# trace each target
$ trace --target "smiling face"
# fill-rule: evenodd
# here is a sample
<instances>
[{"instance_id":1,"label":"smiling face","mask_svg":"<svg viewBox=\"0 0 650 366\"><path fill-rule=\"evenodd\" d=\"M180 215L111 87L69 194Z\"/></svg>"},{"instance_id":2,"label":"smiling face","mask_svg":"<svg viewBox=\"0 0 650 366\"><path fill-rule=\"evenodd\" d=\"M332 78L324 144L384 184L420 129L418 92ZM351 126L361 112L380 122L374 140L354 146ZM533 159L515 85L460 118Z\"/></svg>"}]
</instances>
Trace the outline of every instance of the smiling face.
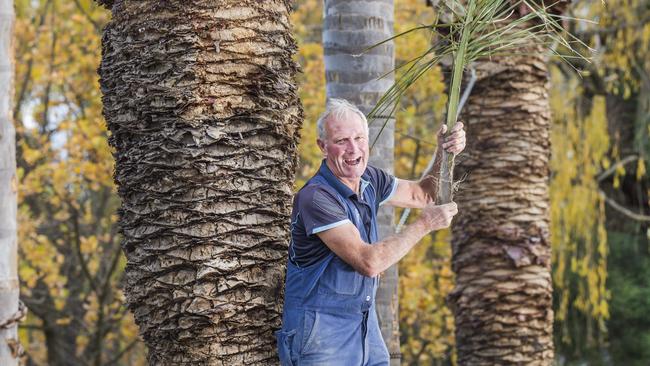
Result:
<instances>
[{"instance_id":1,"label":"smiling face","mask_svg":"<svg viewBox=\"0 0 650 366\"><path fill-rule=\"evenodd\" d=\"M327 165L334 174L337 177L352 189L356 191L361 177L367 166L367 162L369 154L368 135L368 131L364 121L360 117L353 113L345 113L340 119L332 116L326 121L325 126L326 138L323 140L319 139L318 144L325 157Z\"/></svg>"}]
</instances>

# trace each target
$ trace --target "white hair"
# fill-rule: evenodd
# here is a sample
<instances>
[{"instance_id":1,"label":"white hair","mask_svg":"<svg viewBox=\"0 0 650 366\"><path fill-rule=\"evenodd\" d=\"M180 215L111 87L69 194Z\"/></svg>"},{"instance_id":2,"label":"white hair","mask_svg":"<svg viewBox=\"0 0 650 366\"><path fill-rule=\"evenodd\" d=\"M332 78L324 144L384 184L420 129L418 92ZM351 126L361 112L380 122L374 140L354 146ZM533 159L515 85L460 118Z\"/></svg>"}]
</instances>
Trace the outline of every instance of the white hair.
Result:
<instances>
[{"instance_id":1,"label":"white hair","mask_svg":"<svg viewBox=\"0 0 650 366\"><path fill-rule=\"evenodd\" d=\"M332 98L327 101L325 110L318 119L317 122L318 138L323 140L327 137L326 134L325 123L332 117L340 120L351 113L356 115L363 121L367 134L369 130L366 117L356 106L344 99Z\"/></svg>"}]
</instances>

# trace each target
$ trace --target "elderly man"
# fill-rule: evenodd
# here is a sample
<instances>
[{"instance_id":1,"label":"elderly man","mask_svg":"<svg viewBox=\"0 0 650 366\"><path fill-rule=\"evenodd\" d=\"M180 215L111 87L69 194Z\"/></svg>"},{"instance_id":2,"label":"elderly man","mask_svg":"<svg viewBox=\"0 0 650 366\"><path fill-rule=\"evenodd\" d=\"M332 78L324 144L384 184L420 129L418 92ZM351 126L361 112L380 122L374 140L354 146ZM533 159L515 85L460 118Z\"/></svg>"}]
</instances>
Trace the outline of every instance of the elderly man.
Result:
<instances>
[{"instance_id":1,"label":"elderly man","mask_svg":"<svg viewBox=\"0 0 650 366\"><path fill-rule=\"evenodd\" d=\"M457 212L456 204L435 205L433 195L437 188L437 176L434 168L419 182L398 179L379 169L367 165L369 150L367 121L362 112L345 100L331 99L317 124L319 137L317 142L324 156L320 169L296 195L293 205L290 246L285 288L285 298L282 329L276 332L281 365L389 365L389 355L381 335L374 304L379 274L398 261L426 234L449 226L452 218ZM377 235L376 212L381 204L422 209L419 218L399 233L379 241ZM454 154L460 153L465 145L465 136L461 122L457 124L439 148ZM442 137L445 131L444 127L437 136Z\"/></svg>"}]
</instances>

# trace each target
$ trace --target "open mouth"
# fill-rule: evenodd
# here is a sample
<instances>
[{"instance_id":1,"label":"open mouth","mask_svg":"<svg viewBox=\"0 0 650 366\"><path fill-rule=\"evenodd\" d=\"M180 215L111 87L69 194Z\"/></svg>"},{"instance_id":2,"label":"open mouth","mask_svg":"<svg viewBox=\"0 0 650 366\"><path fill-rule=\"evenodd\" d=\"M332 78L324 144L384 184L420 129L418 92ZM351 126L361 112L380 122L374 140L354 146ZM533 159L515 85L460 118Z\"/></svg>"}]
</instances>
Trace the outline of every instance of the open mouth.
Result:
<instances>
[{"instance_id":1,"label":"open mouth","mask_svg":"<svg viewBox=\"0 0 650 366\"><path fill-rule=\"evenodd\" d=\"M361 157L360 157L356 159L345 159L344 162L348 165L358 165L360 162L361 161Z\"/></svg>"}]
</instances>

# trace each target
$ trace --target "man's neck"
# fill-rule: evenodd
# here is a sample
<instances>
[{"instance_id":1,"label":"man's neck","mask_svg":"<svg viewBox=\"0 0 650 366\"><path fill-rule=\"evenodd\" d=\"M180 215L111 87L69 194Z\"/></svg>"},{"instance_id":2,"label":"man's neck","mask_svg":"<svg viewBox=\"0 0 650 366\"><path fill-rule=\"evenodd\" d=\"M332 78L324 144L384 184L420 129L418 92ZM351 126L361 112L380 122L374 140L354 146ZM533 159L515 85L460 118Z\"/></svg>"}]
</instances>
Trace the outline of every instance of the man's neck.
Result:
<instances>
[{"instance_id":1,"label":"man's neck","mask_svg":"<svg viewBox=\"0 0 650 366\"><path fill-rule=\"evenodd\" d=\"M360 181L361 179L360 177L352 179L348 178L344 178L337 176L333 174L334 176L346 186L352 190L355 194L359 194ZM333 170L329 163L329 161L325 161L329 169L333 172Z\"/></svg>"},{"instance_id":2,"label":"man's neck","mask_svg":"<svg viewBox=\"0 0 650 366\"><path fill-rule=\"evenodd\" d=\"M356 178L355 180L351 180L344 178L337 177L340 181L354 192L354 193L359 194L360 178Z\"/></svg>"}]
</instances>

